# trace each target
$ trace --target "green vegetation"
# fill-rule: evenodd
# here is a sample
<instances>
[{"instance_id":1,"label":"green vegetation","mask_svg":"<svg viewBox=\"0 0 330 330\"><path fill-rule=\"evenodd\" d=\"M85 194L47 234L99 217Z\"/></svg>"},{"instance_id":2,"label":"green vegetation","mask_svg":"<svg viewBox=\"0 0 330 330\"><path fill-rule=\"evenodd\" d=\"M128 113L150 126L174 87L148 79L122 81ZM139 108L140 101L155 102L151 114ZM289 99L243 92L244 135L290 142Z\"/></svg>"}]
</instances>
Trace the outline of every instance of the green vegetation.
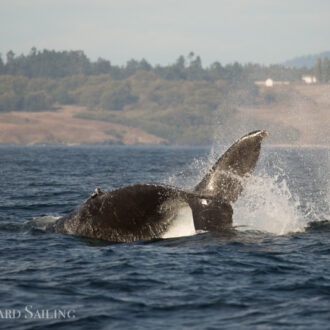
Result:
<instances>
[{"instance_id":1,"label":"green vegetation","mask_svg":"<svg viewBox=\"0 0 330 330\"><path fill-rule=\"evenodd\" d=\"M330 79L330 71L329 60L326 56L322 59L320 56L317 60L316 64L314 66L314 74L318 82L324 83L328 83Z\"/></svg>"},{"instance_id":2,"label":"green vegetation","mask_svg":"<svg viewBox=\"0 0 330 330\"><path fill-rule=\"evenodd\" d=\"M208 144L213 138L213 125L222 125L223 129L231 135L233 120L239 106L253 106L260 102L259 90L253 82L271 77L275 80L299 81L302 74L310 74L312 70L302 69L289 69L278 65L264 66L253 64L242 65L238 63L223 66L217 62L204 69L200 57L191 52L187 57L180 56L174 64L165 66L153 66L143 59L141 61L131 60L121 67L112 65L109 61L100 58L95 62L90 61L82 51L68 51L60 52L45 50L39 51L32 47L30 54L17 56L11 51L7 53L5 62L0 58L0 111L29 111L54 110L61 105L73 104L87 107L86 112L79 114L80 118L109 121L141 128L153 134L167 139L170 143L191 144ZM269 93L262 96L265 104L276 102L276 95ZM322 72L328 63L324 61L319 75L327 79ZM290 131L288 134L295 137L298 133Z\"/></svg>"},{"instance_id":3,"label":"green vegetation","mask_svg":"<svg viewBox=\"0 0 330 330\"><path fill-rule=\"evenodd\" d=\"M144 59L138 61L133 59L128 61L126 65L121 67L113 65L107 60L100 58L95 62L90 61L82 51L53 51L47 50L39 51L35 48L32 48L29 54L16 56L11 50L6 55L6 61L4 62L0 55L0 75L4 75L23 76L29 78L47 78L56 79L80 75L87 76L97 76L106 74L113 80L123 80L128 78L139 72L151 72L155 73L157 77L167 80L188 80L192 81L201 80L211 81L224 80L232 82L237 81L247 81L264 80L269 77L276 80L300 80L302 74L306 73L307 68L299 69L291 69L278 65L263 66L258 64L251 63L244 65L238 63L230 64L223 66L218 62L213 63L208 67L204 68L200 57L191 52L186 58L181 55L173 64L165 66L153 66Z\"/></svg>"}]
</instances>

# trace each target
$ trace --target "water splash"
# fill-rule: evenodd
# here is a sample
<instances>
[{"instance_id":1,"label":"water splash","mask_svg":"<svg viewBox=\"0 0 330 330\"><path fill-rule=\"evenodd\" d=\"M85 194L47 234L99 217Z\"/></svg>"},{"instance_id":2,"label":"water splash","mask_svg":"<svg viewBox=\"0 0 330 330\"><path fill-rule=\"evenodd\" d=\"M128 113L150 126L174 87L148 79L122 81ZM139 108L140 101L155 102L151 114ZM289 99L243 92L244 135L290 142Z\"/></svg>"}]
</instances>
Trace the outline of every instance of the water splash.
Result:
<instances>
[{"instance_id":1,"label":"water splash","mask_svg":"<svg viewBox=\"0 0 330 330\"><path fill-rule=\"evenodd\" d=\"M182 188L183 189L192 190L202 179L210 169L214 163L213 158L212 160L209 155L208 159L202 158L195 158L183 171L175 172L164 179L162 183L169 185Z\"/></svg>"},{"instance_id":2,"label":"water splash","mask_svg":"<svg viewBox=\"0 0 330 330\"><path fill-rule=\"evenodd\" d=\"M307 223L306 217L299 211L300 207L300 202L297 196L293 196L288 186L286 179L278 174L271 176L265 173L250 178L244 191L239 199L234 205L234 214L233 225L238 226L240 230L257 230L271 233L281 235L293 232L303 231Z\"/></svg>"},{"instance_id":3,"label":"water splash","mask_svg":"<svg viewBox=\"0 0 330 330\"><path fill-rule=\"evenodd\" d=\"M234 212L233 225L239 230L256 230L270 233L278 235L283 235L292 232L299 232L304 231L309 221L317 219L318 211L313 203L307 210L305 202L303 206L298 196L292 194L292 187L290 188L287 182L290 181L285 170L288 164L285 164L285 159L281 159L272 153L272 157L276 158L268 164L264 159L260 159L257 167L258 169L254 175L247 180L247 184L242 194L233 205ZM191 189L200 181L226 149L223 145L213 144L213 145L207 157L202 159L196 159L183 171L169 176L165 183L186 189ZM181 231L188 235L189 230L188 226L184 231L181 226ZM182 227L185 222L185 220L181 222Z\"/></svg>"},{"instance_id":4,"label":"water splash","mask_svg":"<svg viewBox=\"0 0 330 330\"><path fill-rule=\"evenodd\" d=\"M33 219L33 220L25 222L24 224L24 228L32 228L36 229L45 230L48 225L56 222L60 217L61 216L57 216L47 215L46 216L38 217Z\"/></svg>"}]
</instances>

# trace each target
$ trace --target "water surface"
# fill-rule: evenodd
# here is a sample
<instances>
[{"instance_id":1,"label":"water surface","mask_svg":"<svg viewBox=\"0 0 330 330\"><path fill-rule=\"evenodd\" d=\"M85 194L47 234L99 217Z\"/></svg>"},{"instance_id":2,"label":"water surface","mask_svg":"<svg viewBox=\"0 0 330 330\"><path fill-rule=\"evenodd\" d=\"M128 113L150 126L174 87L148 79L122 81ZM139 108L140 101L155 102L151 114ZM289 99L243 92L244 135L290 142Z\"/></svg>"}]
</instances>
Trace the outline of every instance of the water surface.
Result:
<instances>
[{"instance_id":1,"label":"water surface","mask_svg":"<svg viewBox=\"0 0 330 330\"><path fill-rule=\"evenodd\" d=\"M117 244L74 236L49 233L42 230L42 224L73 210L87 198L97 186L105 190L139 182L158 182L191 188L198 182L214 159L208 148L141 147L137 148L105 146L98 147L0 146L0 295L0 328L25 329L61 328L65 326L70 329L165 329L171 328L194 329L253 329L257 328L288 329L329 329L330 315L330 282L329 149L264 148L256 171L243 194L234 206L234 229L223 233L208 233L162 240ZM12 319L5 318L6 310L12 311Z\"/></svg>"}]
</instances>

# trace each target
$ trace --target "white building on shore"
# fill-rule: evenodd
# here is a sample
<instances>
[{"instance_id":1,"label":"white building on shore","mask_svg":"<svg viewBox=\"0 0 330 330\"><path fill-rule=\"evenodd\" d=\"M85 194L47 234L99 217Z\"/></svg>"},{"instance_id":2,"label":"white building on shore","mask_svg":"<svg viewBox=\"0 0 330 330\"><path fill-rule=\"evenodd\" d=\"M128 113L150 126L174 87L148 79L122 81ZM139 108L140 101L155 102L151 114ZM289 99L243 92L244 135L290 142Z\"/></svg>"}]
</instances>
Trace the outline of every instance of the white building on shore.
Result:
<instances>
[{"instance_id":1,"label":"white building on shore","mask_svg":"<svg viewBox=\"0 0 330 330\"><path fill-rule=\"evenodd\" d=\"M305 75L303 75L301 79L307 84L313 84L317 83L317 80L315 76Z\"/></svg>"},{"instance_id":2,"label":"white building on shore","mask_svg":"<svg viewBox=\"0 0 330 330\"><path fill-rule=\"evenodd\" d=\"M264 81L255 81L255 84L259 86L261 86L270 87L270 88L275 86L276 85L288 85L291 83L288 81L274 81L273 79L269 78Z\"/></svg>"}]
</instances>

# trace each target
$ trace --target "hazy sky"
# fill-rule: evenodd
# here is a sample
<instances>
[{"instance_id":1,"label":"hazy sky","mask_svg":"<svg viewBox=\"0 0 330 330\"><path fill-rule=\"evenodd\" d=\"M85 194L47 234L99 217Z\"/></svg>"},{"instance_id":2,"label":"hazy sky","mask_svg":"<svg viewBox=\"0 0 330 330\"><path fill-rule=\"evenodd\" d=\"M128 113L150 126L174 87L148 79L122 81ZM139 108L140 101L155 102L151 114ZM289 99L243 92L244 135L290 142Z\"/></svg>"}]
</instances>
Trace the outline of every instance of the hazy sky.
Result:
<instances>
[{"instance_id":1,"label":"hazy sky","mask_svg":"<svg viewBox=\"0 0 330 330\"><path fill-rule=\"evenodd\" d=\"M330 50L330 0L141 0L0 0L0 51L4 56L10 48L17 54L28 53L32 46L42 49L69 50L83 50L93 60L99 57L107 58L114 64L123 64L131 58L139 59L145 58L153 64L164 64L173 63L180 54L187 55L191 50L202 57L203 64L208 65L216 60L225 63L237 61L241 62L278 63L296 56Z\"/></svg>"}]
</instances>

